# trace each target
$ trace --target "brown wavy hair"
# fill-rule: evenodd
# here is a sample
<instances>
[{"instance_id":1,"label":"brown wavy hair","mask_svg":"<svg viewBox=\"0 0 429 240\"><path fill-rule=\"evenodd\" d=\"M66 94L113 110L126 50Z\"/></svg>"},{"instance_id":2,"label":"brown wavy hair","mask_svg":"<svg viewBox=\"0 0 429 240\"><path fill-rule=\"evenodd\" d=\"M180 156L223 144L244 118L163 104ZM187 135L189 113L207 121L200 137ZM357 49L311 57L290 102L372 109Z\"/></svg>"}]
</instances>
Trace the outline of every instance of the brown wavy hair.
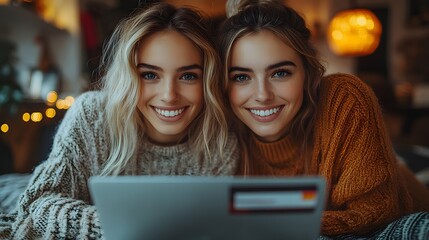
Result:
<instances>
[{"instance_id":1,"label":"brown wavy hair","mask_svg":"<svg viewBox=\"0 0 429 240\"><path fill-rule=\"evenodd\" d=\"M316 114L317 109L316 105L319 95L319 88L321 80L325 72L325 68L319 60L317 52L310 42L311 32L307 27L305 21L295 10L282 4L281 1L265 0L242 0L230 0L227 4L227 15L230 17L224 21L219 30L218 39L219 48L221 59L224 64L224 70L223 85L228 86L229 79L228 75L228 71L232 46L239 39L244 36L264 30L270 31L299 54L302 60L305 72L304 89L304 95L302 107L292 121L290 127L290 134L301 146L301 156L305 161L305 169L307 169L309 160L308 156L314 142L313 137ZM252 149L251 130L238 120L231 111L228 114L234 119L232 129L235 130L241 147L243 152L242 157L242 165L246 175L251 174L252 156L247 152ZM223 94L227 95L227 91Z\"/></svg>"}]
</instances>

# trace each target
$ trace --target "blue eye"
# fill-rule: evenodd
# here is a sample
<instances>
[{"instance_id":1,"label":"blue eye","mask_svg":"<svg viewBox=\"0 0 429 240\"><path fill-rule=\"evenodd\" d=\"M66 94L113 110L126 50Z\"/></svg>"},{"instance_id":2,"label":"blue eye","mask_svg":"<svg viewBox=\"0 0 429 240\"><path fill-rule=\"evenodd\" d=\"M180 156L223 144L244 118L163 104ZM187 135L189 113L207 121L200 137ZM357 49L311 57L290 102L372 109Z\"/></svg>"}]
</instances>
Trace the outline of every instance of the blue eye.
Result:
<instances>
[{"instance_id":1,"label":"blue eye","mask_svg":"<svg viewBox=\"0 0 429 240\"><path fill-rule=\"evenodd\" d=\"M143 79L150 80L157 79L157 75L152 72L143 72L141 75Z\"/></svg>"},{"instance_id":2,"label":"blue eye","mask_svg":"<svg viewBox=\"0 0 429 240\"><path fill-rule=\"evenodd\" d=\"M283 78L291 74L289 71L281 70L276 72L271 76L274 78Z\"/></svg>"},{"instance_id":3,"label":"blue eye","mask_svg":"<svg viewBox=\"0 0 429 240\"><path fill-rule=\"evenodd\" d=\"M241 74L237 74L239 75L234 75L232 78L232 80L236 82L241 82L239 83L246 81L250 79L247 75Z\"/></svg>"},{"instance_id":4,"label":"blue eye","mask_svg":"<svg viewBox=\"0 0 429 240\"><path fill-rule=\"evenodd\" d=\"M191 73L186 73L182 75L180 79L188 81L190 81L194 80L198 78L195 74Z\"/></svg>"}]
</instances>

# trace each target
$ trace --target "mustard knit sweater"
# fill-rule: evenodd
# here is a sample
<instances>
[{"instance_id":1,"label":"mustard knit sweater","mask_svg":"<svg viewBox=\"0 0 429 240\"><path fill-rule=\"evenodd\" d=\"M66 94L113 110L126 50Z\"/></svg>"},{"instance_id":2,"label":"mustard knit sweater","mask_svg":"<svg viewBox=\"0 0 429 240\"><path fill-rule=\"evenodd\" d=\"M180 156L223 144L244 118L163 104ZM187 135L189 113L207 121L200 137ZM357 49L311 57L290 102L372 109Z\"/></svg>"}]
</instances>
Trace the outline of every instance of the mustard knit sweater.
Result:
<instances>
[{"instance_id":1,"label":"mustard knit sweater","mask_svg":"<svg viewBox=\"0 0 429 240\"><path fill-rule=\"evenodd\" d=\"M412 201L410 196L400 179L397 163L390 140L384 125L381 111L376 98L371 89L362 81L356 77L345 74L335 74L323 78L321 83L320 98L318 105L320 111L317 117L314 134L314 145L310 165L310 174L325 176L327 183L327 204L323 215L321 231L323 235L333 236L343 234L363 235L368 234L386 225L396 219L412 211ZM289 135L276 142L266 143L259 141L254 137L250 154L252 158L252 173L257 175L284 176L302 175L304 165L299 156L299 147Z\"/></svg>"}]
</instances>

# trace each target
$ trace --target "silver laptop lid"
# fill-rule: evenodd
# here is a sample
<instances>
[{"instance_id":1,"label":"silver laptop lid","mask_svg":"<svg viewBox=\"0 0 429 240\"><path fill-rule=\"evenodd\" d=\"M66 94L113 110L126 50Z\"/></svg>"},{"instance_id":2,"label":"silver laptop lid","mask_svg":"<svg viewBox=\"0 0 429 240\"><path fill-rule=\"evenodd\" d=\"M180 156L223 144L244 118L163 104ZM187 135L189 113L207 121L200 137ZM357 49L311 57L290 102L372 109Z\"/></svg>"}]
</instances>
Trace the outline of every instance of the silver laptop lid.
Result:
<instances>
[{"instance_id":1,"label":"silver laptop lid","mask_svg":"<svg viewBox=\"0 0 429 240\"><path fill-rule=\"evenodd\" d=\"M123 176L119 177L91 177L89 183L90 192L97 209L105 236L107 240L126 239L252 239L317 239L320 233L321 215L324 207L325 191L325 180L321 177L287 177L279 178L255 177L249 178L231 177L176 176Z\"/></svg>"}]
</instances>

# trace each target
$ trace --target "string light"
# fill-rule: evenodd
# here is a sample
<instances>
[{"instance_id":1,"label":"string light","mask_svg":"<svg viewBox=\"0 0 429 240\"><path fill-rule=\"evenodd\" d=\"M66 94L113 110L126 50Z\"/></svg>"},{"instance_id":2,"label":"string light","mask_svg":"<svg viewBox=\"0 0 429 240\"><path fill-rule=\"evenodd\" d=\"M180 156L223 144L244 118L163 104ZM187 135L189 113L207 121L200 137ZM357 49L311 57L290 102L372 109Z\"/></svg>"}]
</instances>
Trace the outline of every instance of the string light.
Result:
<instances>
[{"instance_id":1,"label":"string light","mask_svg":"<svg viewBox=\"0 0 429 240\"><path fill-rule=\"evenodd\" d=\"M58 99L60 100L57 100L56 104L56 108L59 109L64 109L65 107L65 103L63 99Z\"/></svg>"},{"instance_id":2,"label":"string light","mask_svg":"<svg viewBox=\"0 0 429 240\"><path fill-rule=\"evenodd\" d=\"M55 117L56 113L55 109L53 108L47 108L45 112L46 117L51 118Z\"/></svg>"},{"instance_id":3,"label":"string light","mask_svg":"<svg viewBox=\"0 0 429 240\"><path fill-rule=\"evenodd\" d=\"M3 133L7 133L9 131L9 127L8 124L2 124L0 128Z\"/></svg>"},{"instance_id":4,"label":"string light","mask_svg":"<svg viewBox=\"0 0 429 240\"><path fill-rule=\"evenodd\" d=\"M55 91L51 91L47 94L46 99L46 101L50 104L54 104L57 100L58 99L58 95Z\"/></svg>"},{"instance_id":5,"label":"string light","mask_svg":"<svg viewBox=\"0 0 429 240\"><path fill-rule=\"evenodd\" d=\"M46 99L46 106L51 106L55 105L57 109L60 109L65 110L69 108L74 104L74 100L75 100L73 96L68 96L64 99L58 99L58 94L54 91L52 91L47 94ZM36 112L30 113L25 111L22 115L22 119L25 123L31 121L37 123L42 121L43 119L43 114L40 112ZM49 107L44 111L46 118L50 119L54 118L57 114L57 111L52 107ZM8 124L5 123L0 126L0 130L4 133L8 132L10 128Z\"/></svg>"},{"instance_id":6,"label":"string light","mask_svg":"<svg viewBox=\"0 0 429 240\"><path fill-rule=\"evenodd\" d=\"M28 122L30 119L30 114L26 112L26 114L25 112L22 116L23 121Z\"/></svg>"},{"instance_id":7,"label":"string light","mask_svg":"<svg viewBox=\"0 0 429 240\"><path fill-rule=\"evenodd\" d=\"M34 122L39 122L43 119L43 115L39 112L33 112L31 115L31 120Z\"/></svg>"},{"instance_id":8,"label":"string light","mask_svg":"<svg viewBox=\"0 0 429 240\"><path fill-rule=\"evenodd\" d=\"M74 102L74 98L71 96L67 96L64 100L64 104L65 104L64 108L66 109L70 108L73 104Z\"/></svg>"}]
</instances>

